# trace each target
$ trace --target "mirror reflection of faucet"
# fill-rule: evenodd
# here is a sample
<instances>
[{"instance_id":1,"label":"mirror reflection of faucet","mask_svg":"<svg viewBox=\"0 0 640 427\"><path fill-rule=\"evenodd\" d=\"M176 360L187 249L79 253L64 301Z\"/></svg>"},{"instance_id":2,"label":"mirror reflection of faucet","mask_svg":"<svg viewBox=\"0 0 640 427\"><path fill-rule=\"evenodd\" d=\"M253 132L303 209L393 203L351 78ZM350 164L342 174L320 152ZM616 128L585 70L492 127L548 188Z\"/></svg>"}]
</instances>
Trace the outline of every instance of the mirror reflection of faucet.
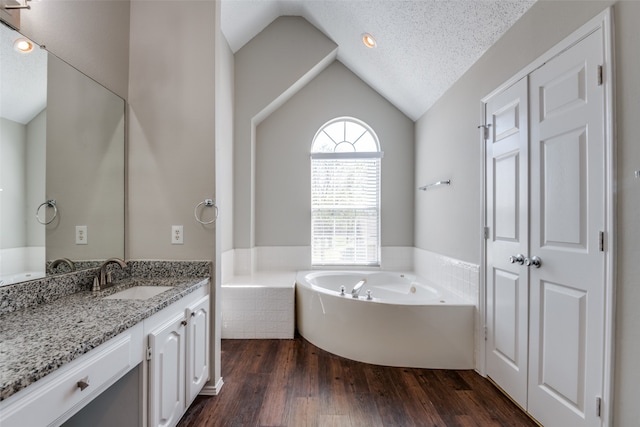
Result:
<instances>
[{"instance_id":1,"label":"mirror reflection of faucet","mask_svg":"<svg viewBox=\"0 0 640 427\"><path fill-rule=\"evenodd\" d=\"M50 266L51 271L53 272L62 264L64 264L68 266L68 272L72 272L76 270L75 263L69 259L67 258L60 258L53 261Z\"/></svg>"},{"instance_id":2,"label":"mirror reflection of faucet","mask_svg":"<svg viewBox=\"0 0 640 427\"><path fill-rule=\"evenodd\" d=\"M100 268L99 275L94 278L93 284L92 291L96 292L107 287L112 283L111 272L106 271L107 266L112 263L118 264L123 269L128 266L125 261L119 258L110 258L103 263Z\"/></svg>"}]
</instances>

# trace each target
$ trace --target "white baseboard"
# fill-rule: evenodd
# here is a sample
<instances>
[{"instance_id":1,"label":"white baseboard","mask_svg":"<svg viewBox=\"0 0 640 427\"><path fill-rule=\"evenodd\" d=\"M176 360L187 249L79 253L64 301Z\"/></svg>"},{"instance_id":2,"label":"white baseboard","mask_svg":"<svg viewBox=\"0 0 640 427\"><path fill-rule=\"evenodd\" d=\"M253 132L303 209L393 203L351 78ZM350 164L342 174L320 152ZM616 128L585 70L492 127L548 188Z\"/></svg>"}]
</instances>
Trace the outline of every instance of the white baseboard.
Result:
<instances>
[{"instance_id":1,"label":"white baseboard","mask_svg":"<svg viewBox=\"0 0 640 427\"><path fill-rule=\"evenodd\" d=\"M211 385L211 383L207 383L200 392L199 395L211 396L215 396L218 395L224 383L222 377L220 377L218 381L215 385Z\"/></svg>"}]
</instances>

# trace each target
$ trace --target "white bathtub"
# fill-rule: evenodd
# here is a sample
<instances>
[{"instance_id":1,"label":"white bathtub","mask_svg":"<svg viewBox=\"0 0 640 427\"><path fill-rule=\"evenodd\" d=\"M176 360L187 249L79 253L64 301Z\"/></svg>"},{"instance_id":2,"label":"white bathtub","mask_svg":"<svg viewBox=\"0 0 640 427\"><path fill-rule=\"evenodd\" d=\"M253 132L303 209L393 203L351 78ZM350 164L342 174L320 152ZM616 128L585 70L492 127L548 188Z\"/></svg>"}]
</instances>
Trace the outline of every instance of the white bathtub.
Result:
<instances>
[{"instance_id":1,"label":"white bathtub","mask_svg":"<svg viewBox=\"0 0 640 427\"><path fill-rule=\"evenodd\" d=\"M46 277L46 273L41 271L33 271L29 272L18 273L7 275L0 275L0 286L10 285L12 284Z\"/></svg>"},{"instance_id":2,"label":"white bathtub","mask_svg":"<svg viewBox=\"0 0 640 427\"><path fill-rule=\"evenodd\" d=\"M343 357L363 362L391 366L442 369L474 369L474 305L464 301L412 274L387 272L307 271L296 274L296 325L299 332L304 338L320 348ZM358 298L353 298L350 291L362 279L366 280ZM367 300L367 290L371 290L373 300ZM340 293L341 285L345 287L345 296Z\"/></svg>"}]
</instances>

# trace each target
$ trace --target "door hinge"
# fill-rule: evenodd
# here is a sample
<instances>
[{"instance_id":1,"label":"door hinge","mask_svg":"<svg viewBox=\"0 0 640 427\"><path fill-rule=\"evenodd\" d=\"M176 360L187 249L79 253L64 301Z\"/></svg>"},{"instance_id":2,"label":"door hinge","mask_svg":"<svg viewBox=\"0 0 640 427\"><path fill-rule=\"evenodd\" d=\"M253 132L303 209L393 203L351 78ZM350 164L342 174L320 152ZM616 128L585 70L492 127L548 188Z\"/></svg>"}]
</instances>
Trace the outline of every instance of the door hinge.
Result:
<instances>
[{"instance_id":1,"label":"door hinge","mask_svg":"<svg viewBox=\"0 0 640 427\"><path fill-rule=\"evenodd\" d=\"M152 348L150 347L149 346L146 350L146 360L151 360L152 358Z\"/></svg>"},{"instance_id":2,"label":"door hinge","mask_svg":"<svg viewBox=\"0 0 640 427\"><path fill-rule=\"evenodd\" d=\"M599 234L599 250L600 252L604 252L604 251L605 237L604 239L605 234L604 231L600 231Z\"/></svg>"},{"instance_id":3,"label":"door hinge","mask_svg":"<svg viewBox=\"0 0 640 427\"><path fill-rule=\"evenodd\" d=\"M597 417L601 417L601 413L602 407L601 409L602 403L602 398L598 396L596 396L596 415Z\"/></svg>"},{"instance_id":4,"label":"door hinge","mask_svg":"<svg viewBox=\"0 0 640 427\"><path fill-rule=\"evenodd\" d=\"M488 328L485 324L484 329L484 340L487 341L488 339Z\"/></svg>"},{"instance_id":5,"label":"door hinge","mask_svg":"<svg viewBox=\"0 0 640 427\"><path fill-rule=\"evenodd\" d=\"M485 240L489 239L490 235L490 231L489 227L484 227L483 234L483 236Z\"/></svg>"},{"instance_id":6,"label":"door hinge","mask_svg":"<svg viewBox=\"0 0 640 427\"><path fill-rule=\"evenodd\" d=\"M487 124L485 125L479 125L478 128L482 128L483 130L483 136L484 140L490 139L489 138L490 136L489 129L491 126L491 124Z\"/></svg>"},{"instance_id":7,"label":"door hinge","mask_svg":"<svg viewBox=\"0 0 640 427\"><path fill-rule=\"evenodd\" d=\"M597 78L598 86L604 85L603 84L603 78L604 80L603 71L603 65L598 65L597 74Z\"/></svg>"}]
</instances>

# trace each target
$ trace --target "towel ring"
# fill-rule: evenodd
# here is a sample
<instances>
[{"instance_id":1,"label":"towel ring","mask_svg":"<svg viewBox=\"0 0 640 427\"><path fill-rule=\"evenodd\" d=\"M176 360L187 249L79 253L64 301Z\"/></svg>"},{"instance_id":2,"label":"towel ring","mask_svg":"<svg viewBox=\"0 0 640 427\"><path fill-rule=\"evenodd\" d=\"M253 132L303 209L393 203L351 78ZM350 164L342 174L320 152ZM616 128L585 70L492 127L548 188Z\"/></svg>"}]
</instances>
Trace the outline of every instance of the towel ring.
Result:
<instances>
[{"instance_id":1,"label":"towel ring","mask_svg":"<svg viewBox=\"0 0 640 427\"><path fill-rule=\"evenodd\" d=\"M53 198L44 202L38 206L36 213L36 218L39 223L44 225L48 225L49 224L57 217L58 211L56 204L56 202ZM45 212L45 221L41 221L39 215L40 210L43 206L47 207L51 207L54 209L54 213L52 217L49 221L46 221L46 209Z\"/></svg>"},{"instance_id":2,"label":"towel ring","mask_svg":"<svg viewBox=\"0 0 640 427\"><path fill-rule=\"evenodd\" d=\"M205 199L205 200L197 204L194 210L194 215L197 222L204 225L208 225L213 223L217 220L218 216L218 208L217 206L212 199ZM210 221L202 221L198 216L198 208L202 205L206 207L214 207L215 211L214 218Z\"/></svg>"}]
</instances>

